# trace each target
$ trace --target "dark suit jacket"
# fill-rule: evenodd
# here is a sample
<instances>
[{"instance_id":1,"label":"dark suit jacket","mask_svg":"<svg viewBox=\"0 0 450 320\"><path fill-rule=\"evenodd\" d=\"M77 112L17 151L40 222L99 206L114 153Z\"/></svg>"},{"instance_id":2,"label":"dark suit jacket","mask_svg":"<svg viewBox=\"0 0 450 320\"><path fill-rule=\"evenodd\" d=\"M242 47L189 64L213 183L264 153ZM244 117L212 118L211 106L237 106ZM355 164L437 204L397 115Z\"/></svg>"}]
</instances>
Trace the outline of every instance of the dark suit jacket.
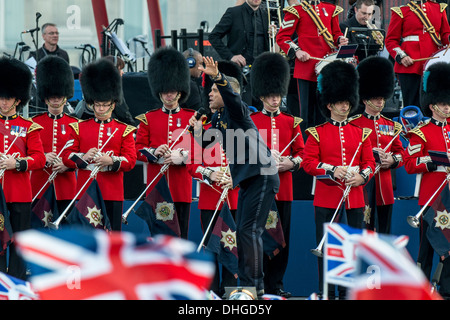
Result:
<instances>
[{"instance_id":1,"label":"dark suit jacket","mask_svg":"<svg viewBox=\"0 0 450 320\"><path fill-rule=\"evenodd\" d=\"M253 30L252 17L249 13L249 7L246 1L243 5L228 8L217 25L213 29L209 36L209 41L222 59L226 60L230 60L234 55L243 54L248 46L253 44L250 40L250 32ZM267 10L260 6L258 10L260 10L260 16L263 20L263 28L268 31L268 17ZM269 40L267 35L264 41L264 51L269 51ZM244 55L248 64L252 63L253 59ZM221 40L227 35L227 45Z\"/></svg>"}]
</instances>

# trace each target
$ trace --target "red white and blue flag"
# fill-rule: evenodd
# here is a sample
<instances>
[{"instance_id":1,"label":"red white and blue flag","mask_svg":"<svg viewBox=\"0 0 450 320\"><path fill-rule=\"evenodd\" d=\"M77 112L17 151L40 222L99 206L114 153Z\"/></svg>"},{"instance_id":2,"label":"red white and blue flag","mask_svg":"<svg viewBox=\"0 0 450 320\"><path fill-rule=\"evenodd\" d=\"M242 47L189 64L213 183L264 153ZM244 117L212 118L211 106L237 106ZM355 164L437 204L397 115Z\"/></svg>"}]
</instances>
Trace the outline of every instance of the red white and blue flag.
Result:
<instances>
[{"instance_id":1,"label":"red white and blue flag","mask_svg":"<svg viewBox=\"0 0 450 320\"><path fill-rule=\"evenodd\" d=\"M324 224L324 231L326 234L326 240L324 246L324 281L330 284L334 284L351 287L354 281L354 275L356 268L355 243L362 238L382 238L392 243L399 248L404 248L410 239L406 236L398 236L384 235L365 229L359 229L350 227L344 224L332 223L334 224Z\"/></svg>"},{"instance_id":2,"label":"red white and blue flag","mask_svg":"<svg viewBox=\"0 0 450 320\"><path fill-rule=\"evenodd\" d=\"M31 223L32 228L38 229L39 228L47 228L49 222L58 220L59 213L56 200L56 196L54 186L52 182L41 198L34 204L32 208Z\"/></svg>"},{"instance_id":3,"label":"red white and blue flag","mask_svg":"<svg viewBox=\"0 0 450 320\"><path fill-rule=\"evenodd\" d=\"M353 287L349 290L349 294L348 298L352 300L438 300L443 299L436 292L432 292L430 284L428 280L410 257L397 247L388 242L376 237L360 237L355 243L355 255L357 259L357 270L355 273L355 281Z\"/></svg>"},{"instance_id":4,"label":"red white and blue flag","mask_svg":"<svg viewBox=\"0 0 450 320\"><path fill-rule=\"evenodd\" d=\"M25 231L17 234L17 243L19 252L28 264L31 271L30 281L42 300L81 300L85 299L98 300L191 300L204 299L206 290L210 285L215 269L211 256L205 253L197 253L195 244L183 239L161 235L150 239L136 237L133 233L123 232L106 232L96 229L77 229L67 228L49 233L46 229Z\"/></svg>"},{"instance_id":5,"label":"red white and blue flag","mask_svg":"<svg viewBox=\"0 0 450 320\"><path fill-rule=\"evenodd\" d=\"M276 201L274 200L266 222L265 229L262 236L263 242L263 247L264 251L270 259L274 258L286 245L286 244L282 227L279 213L276 205Z\"/></svg>"},{"instance_id":6,"label":"red white and blue flag","mask_svg":"<svg viewBox=\"0 0 450 320\"><path fill-rule=\"evenodd\" d=\"M0 273L0 300L38 300L38 295L36 294L31 286L30 282L24 281L3 273Z\"/></svg>"}]
</instances>

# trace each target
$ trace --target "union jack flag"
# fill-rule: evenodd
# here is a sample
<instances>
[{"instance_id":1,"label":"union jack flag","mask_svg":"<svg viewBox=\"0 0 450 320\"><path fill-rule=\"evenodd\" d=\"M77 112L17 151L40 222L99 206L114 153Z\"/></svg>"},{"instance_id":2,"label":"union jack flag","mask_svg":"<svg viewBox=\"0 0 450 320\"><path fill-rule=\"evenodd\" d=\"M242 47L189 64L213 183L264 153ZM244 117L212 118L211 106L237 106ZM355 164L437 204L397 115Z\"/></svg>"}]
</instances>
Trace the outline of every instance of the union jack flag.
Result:
<instances>
[{"instance_id":1,"label":"union jack flag","mask_svg":"<svg viewBox=\"0 0 450 320\"><path fill-rule=\"evenodd\" d=\"M38 300L38 296L33 290L31 286L30 282L24 281L13 277L3 273L0 273L0 300Z\"/></svg>"},{"instance_id":2,"label":"union jack flag","mask_svg":"<svg viewBox=\"0 0 450 320\"><path fill-rule=\"evenodd\" d=\"M334 224L324 224L326 239L324 247L324 268L325 282L350 287L354 284L354 274L356 266L355 244L359 239L369 237L378 238L382 238L392 243L399 248L404 248L410 239L406 236L400 236L382 235L370 230L353 228L343 224L332 223Z\"/></svg>"},{"instance_id":3,"label":"union jack flag","mask_svg":"<svg viewBox=\"0 0 450 320\"><path fill-rule=\"evenodd\" d=\"M442 299L436 292L432 292L430 283L414 262L403 250L388 242L376 237L360 237L355 244L355 254L357 259L357 263L354 286L350 289L348 298L352 300L438 300Z\"/></svg>"},{"instance_id":4,"label":"union jack flag","mask_svg":"<svg viewBox=\"0 0 450 320\"><path fill-rule=\"evenodd\" d=\"M133 233L123 232L106 232L95 229L76 229L69 228L51 232L44 229L23 231L16 236L19 252L29 265L31 272L30 281L42 300L183 300L205 299L205 289L209 287L215 270L211 257L204 253L197 253L195 244L183 239L161 235L150 239L136 237Z\"/></svg>"}]
</instances>

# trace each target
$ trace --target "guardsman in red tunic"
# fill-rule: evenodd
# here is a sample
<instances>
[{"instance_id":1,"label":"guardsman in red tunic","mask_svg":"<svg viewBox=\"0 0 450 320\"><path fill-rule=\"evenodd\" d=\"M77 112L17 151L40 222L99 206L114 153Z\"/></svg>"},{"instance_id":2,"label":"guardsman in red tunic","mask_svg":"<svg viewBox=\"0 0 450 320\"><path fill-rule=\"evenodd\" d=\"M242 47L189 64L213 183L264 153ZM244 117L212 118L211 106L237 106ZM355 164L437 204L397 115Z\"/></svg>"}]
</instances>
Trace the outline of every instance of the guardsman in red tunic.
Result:
<instances>
[{"instance_id":1,"label":"guardsman in red tunic","mask_svg":"<svg viewBox=\"0 0 450 320\"><path fill-rule=\"evenodd\" d=\"M444 46L449 44L450 29L446 11L447 4L423 0L425 1L411 1L404 6L391 8L391 18L385 40L385 46L389 53L395 60L394 72L398 74L403 98L403 105L407 106L411 105L420 106L420 82L426 60Z\"/></svg>"},{"instance_id":2,"label":"guardsman in red tunic","mask_svg":"<svg viewBox=\"0 0 450 320\"><path fill-rule=\"evenodd\" d=\"M422 113L427 117L432 117L429 121L408 132L409 143L405 157L405 169L410 174L417 174L419 183L418 203L422 208L430 200L446 178L448 172L446 167L435 164L430 158L429 151L440 151L446 153L450 153L450 126L447 121L450 117L450 92L448 84L450 83L450 64L443 62L432 64L428 70L424 72L421 96ZM417 261L425 275L430 279L433 261L433 256L434 252L427 238L426 233L429 225L425 219L423 219L424 213L420 221L420 241L419 252ZM439 293L446 297L450 297L450 270L449 259L445 259L441 276ZM431 206L439 193L428 203Z\"/></svg>"},{"instance_id":3,"label":"guardsman in red tunic","mask_svg":"<svg viewBox=\"0 0 450 320\"><path fill-rule=\"evenodd\" d=\"M339 20L338 16L344 9L334 4L328 2L314 1L309 2L305 0L301 4L288 7L284 9L284 19L276 37L276 41L281 50L286 53L289 57L295 57L295 65L293 77L297 79L297 83L300 106L300 117L304 120L301 125L302 131L309 127L322 123L323 119L318 108L316 98L317 75L315 69L316 64L319 62L316 58L322 59L327 55L334 52L339 46L348 44L348 39L344 37L339 25ZM295 32L298 37L298 45L291 39Z\"/></svg>"},{"instance_id":4,"label":"guardsman in red tunic","mask_svg":"<svg viewBox=\"0 0 450 320\"><path fill-rule=\"evenodd\" d=\"M121 99L122 90L120 74L116 67L108 60L102 59L86 66L82 71L81 84L85 101L91 106L94 111L95 118L70 124L70 139L74 139L74 144L63 152L63 161L66 166L73 169L78 169L77 180L77 194L89 178L94 167L99 166L100 170L96 176L105 204L112 231L121 231L124 194L124 187L123 178L124 172L130 171L135 166L136 160L135 144L133 134L137 128L113 119L111 115L116 105ZM77 164L71 160L75 154L89 164L87 167ZM79 196L80 199L84 192L82 191ZM84 190L88 189L89 183Z\"/></svg>"},{"instance_id":5,"label":"guardsman in red tunic","mask_svg":"<svg viewBox=\"0 0 450 320\"><path fill-rule=\"evenodd\" d=\"M328 121L321 125L306 129L309 135L305 146L302 166L306 173L317 177L313 203L315 208L316 238L318 245L323 238L323 223L330 222L344 195L344 190L349 187L349 193L344 204L347 215L348 225L355 228L363 228L364 201L363 186L372 176L375 168L375 163L369 136L372 130L365 128L361 128L348 122L347 117L351 110L357 106L359 101L358 90L358 74L352 65L338 60L324 67L318 85L320 107ZM323 272L323 261L319 257L319 289L322 290ZM330 300L334 297L334 286L330 286L329 293ZM339 290L340 298L344 292ZM323 176L329 179L318 179Z\"/></svg>"},{"instance_id":6,"label":"guardsman in red tunic","mask_svg":"<svg viewBox=\"0 0 450 320\"><path fill-rule=\"evenodd\" d=\"M392 64L387 58L371 56L365 59L359 64L357 69L359 76L359 90L360 98L364 105L364 112L350 119L351 123L361 127L370 129L373 132L369 136L374 152L378 154L377 160L377 166L379 170L365 187L365 190L368 194L367 201L365 208L365 221L369 229L374 230L380 233L390 233L391 220L394 201L394 196L391 169L399 167L403 165L403 156L404 150L398 133L402 130L401 124L393 121L381 114L386 101L392 97L394 85L394 73Z\"/></svg>"},{"instance_id":7,"label":"guardsman in red tunic","mask_svg":"<svg viewBox=\"0 0 450 320\"><path fill-rule=\"evenodd\" d=\"M31 213L32 191L30 179L30 171L42 169L45 164L45 157L39 132L43 128L30 120L24 118L18 114L31 98L30 93L32 81L32 75L28 67L23 63L14 59L0 58L0 132L2 139L0 150L0 169L3 174L1 181L10 218L13 233L29 229L31 225ZM20 279L26 279L26 268L21 258L17 256L14 242L10 247L9 266L7 272L6 255L0 256L0 270Z\"/></svg>"},{"instance_id":8,"label":"guardsman in red tunic","mask_svg":"<svg viewBox=\"0 0 450 320\"><path fill-rule=\"evenodd\" d=\"M73 96L74 90L74 79L72 70L70 66L66 61L59 57L51 55L43 59L38 63L36 71L36 78L38 97L47 105L48 111L33 117L33 121L43 127L40 133L46 159L46 167L41 170L34 170L31 174L31 178L33 198L40 199L44 194L50 184L53 182L57 201L58 211L62 213L76 195L76 175L74 170L69 170L57 156L64 147L69 139L70 130L68 125L78 122L78 119L69 115L64 112L64 107L69 99ZM48 182L49 178L56 171L56 177L50 182Z\"/></svg>"},{"instance_id":9,"label":"guardsman in red tunic","mask_svg":"<svg viewBox=\"0 0 450 320\"><path fill-rule=\"evenodd\" d=\"M284 290L283 279L288 261L290 231L291 211L293 196L293 188L292 171L299 170L303 156L304 142L299 126L301 119L280 111L280 107L283 97L287 95L290 73L289 65L284 57L277 53L266 52L260 55L253 64L251 76L253 95L261 99L264 106L262 111L253 113L251 117L268 147L272 150L273 155L277 161L280 184L279 191L275 196L276 203L286 243L286 247L281 250L272 260L265 256L265 291L270 294L274 294L288 298L291 294Z\"/></svg>"},{"instance_id":10,"label":"guardsman in red tunic","mask_svg":"<svg viewBox=\"0 0 450 320\"><path fill-rule=\"evenodd\" d=\"M185 102L190 92L190 74L186 60L181 53L172 48L161 48L153 54L149 64L148 76L151 89L155 97L163 102L163 107L150 111L135 118L140 121L136 138L136 149L138 160L148 163L147 178L148 184L159 174L163 164L170 164L165 174L178 217L182 238L187 239L188 233L190 210L192 199L192 178L185 164L191 162L193 140L186 129L189 124L189 120L194 114L194 110L181 108L179 104ZM149 159L139 151L146 148L153 155Z\"/></svg>"}]
</instances>

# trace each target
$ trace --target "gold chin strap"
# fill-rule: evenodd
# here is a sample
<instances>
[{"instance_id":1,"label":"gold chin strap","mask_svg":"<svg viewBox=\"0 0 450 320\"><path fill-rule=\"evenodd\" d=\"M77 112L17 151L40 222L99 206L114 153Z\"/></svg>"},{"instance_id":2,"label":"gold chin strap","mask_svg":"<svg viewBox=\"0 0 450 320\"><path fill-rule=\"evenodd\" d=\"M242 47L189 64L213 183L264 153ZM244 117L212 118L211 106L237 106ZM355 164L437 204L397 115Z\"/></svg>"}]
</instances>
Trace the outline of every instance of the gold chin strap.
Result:
<instances>
[{"instance_id":1,"label":"gold chin strap","mask_svg":"<svg viewBox=\"0 0 450 320\"><path fill-rule=\"evenodd\" d=\"M383 109L385 105L385 101L383 98L383 103L381 107L377 107L371 100L365 100L366 104L370 107L369 108L376 112L381 112Z\"/></svg>"},{"instance_id":2,"label":"gold chin strap","mask_svg":"<svg viewBox=\"0 0 450 320\"><path fill-rule=\"evenodd\" d=\"M93 110L96 117L101 116L99 117L104 117L111 113L112 113L113 110L115 106L115 103L112 103L109 109L103 113L100 114L96 112L94 107L92 106L91 106Z\"/></svg>"},{"instance_id":3,"label":"gold chin strap","mask_svg":"<svg viewBox=\"0 0 450 320\"><path fill-rule=\"evenodd\" d=\"M340 112L340 111L336 109L334 104L331 104L332 109L334 109L334 110L338 115L343 116L348 116L349 112L350 114L351 108L347 109L349 110L345 112Z\"/></svg>"},{"instance_id":4,"label":"gold chin strap","mask_svg":"<svg viewBox=\"0 0 450 320\"><path fill-rule=\"evenodd\" d=\"M67 101L67 97L65 97L62 101L57 107L52 107L54 106L50 105L50 103L48 99L45 100L46 105L56 109L58 109L65 105Z\"/></svg>"},{"instance_id":5,"label":"gold chin strap","mask_svg":"<svg viewBox=\"0 0 450 320\"><path fill-rule=\"evenodd\" d=\"M178 102L179 98L180 100L181 94L182 93L178 92L177 95L173 101L173 103L169 102L164 99L163 98L160 92L159 96L160 98L160 99L163 103L164 104L170 105L176 102Z\"/></svg>"},{"instance_id":6,"label":"gold chin strap","mask_svg":"<svg viewBox=\"0 0 450 320\"><path fill-rule=\"evenodd\" d=\"M8 110L3 113L6 114L7 114L12 110L18 106L19 102L17 99L16 99L12 105Z\"/></svg>"},{"instance_id":7,"label":"gold chin strap","mask_svg":"<svg viewBox=\"0 0 450 320\"><path fill-rule=\"evenodd\" d=\"M266 103L269 107L273 108L277 108L277 109L281 106L282 100L281 98L280 101L277 105L272 105L267 102L265 98L260 98L260 100L264 103Z\"/></svg>"},{"instance_id":8,"label":"gold chin strap","mask_svg":"<svg viewBox=\"0 0 450 320\"><path fill-rule=\"evenodd\" d=\"M444 118L448 118L450 117L450 113L446 113L442 112L442 110L435 104L434 106L433 104L433 108L440 116Z\"/></svg>"}]
</instances>

